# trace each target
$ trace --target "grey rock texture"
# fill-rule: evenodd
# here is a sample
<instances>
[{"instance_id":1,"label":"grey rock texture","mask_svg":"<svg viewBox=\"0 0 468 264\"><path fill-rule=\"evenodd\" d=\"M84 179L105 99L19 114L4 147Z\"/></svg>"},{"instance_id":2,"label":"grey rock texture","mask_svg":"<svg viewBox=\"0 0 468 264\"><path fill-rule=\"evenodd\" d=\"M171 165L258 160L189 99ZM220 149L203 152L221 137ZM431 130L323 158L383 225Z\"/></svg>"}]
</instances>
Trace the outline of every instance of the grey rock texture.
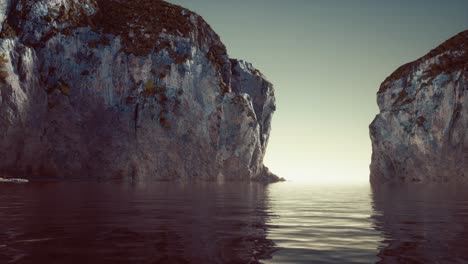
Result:
<instances>
[{"instance_id":1,"label":"grey rock texture","mask_svg":"<svg viewBox=\"0 0 468 264\"><path fill-rule=\"evenodd\" d=\"M13 1L9 0L3 0L1 1L0 2L0 21L2 22L0 25L0 31L2 30L3 26L3 20L4 22L6 18L10 9L11 3Z\"/></svg>"},{"instance_id":2,"label":"grey rock texture","mask_svg":"<svg viewBox=\"0 0 468 264\"><path fill-rule=\"evenodd\" d=\"M114 0L2 0L0 4L0 16L2 27L0 44L0 175L27 178L43 177L76 178L183 180L248 180L279 181L263 164L275 105L274 88L250 63L230 59L220 38L201 17L184 8L161 1L141 0L126 1Z\"/></svg>"},{"instance_id":3,"label":"grey rock texture","mask_svg":"<svg viewBox=\"0 0 468 264\"><path fill-rule=\"evenodd\" d=\"M412 182L467 182L468 172L468 31L464 31L450 39L423 57L401 67L383 82L378 93L378 103L380 112L370 126L370 132L373 150L371 168L371 182L393 181Z\"/></svg>"}]
</instances>

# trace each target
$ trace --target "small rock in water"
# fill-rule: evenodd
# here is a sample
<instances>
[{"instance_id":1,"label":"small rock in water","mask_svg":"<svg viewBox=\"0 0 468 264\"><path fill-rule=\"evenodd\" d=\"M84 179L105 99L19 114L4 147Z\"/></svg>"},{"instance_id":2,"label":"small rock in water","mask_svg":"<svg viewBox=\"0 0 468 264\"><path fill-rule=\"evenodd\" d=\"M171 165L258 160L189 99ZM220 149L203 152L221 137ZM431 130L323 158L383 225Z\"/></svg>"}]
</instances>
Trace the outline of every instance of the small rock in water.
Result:
<instances>
[{"instance_id":1,"label":"small rock in water","mask_svg":"<svg viewBox=\"0 0 468 264\"><path fill-rule=\"evenodd\" d=\"M15 178L8 179L4 178L0 178L0 183L28 183L29 181L25 179Z\"/></svg>"}]
</instances>

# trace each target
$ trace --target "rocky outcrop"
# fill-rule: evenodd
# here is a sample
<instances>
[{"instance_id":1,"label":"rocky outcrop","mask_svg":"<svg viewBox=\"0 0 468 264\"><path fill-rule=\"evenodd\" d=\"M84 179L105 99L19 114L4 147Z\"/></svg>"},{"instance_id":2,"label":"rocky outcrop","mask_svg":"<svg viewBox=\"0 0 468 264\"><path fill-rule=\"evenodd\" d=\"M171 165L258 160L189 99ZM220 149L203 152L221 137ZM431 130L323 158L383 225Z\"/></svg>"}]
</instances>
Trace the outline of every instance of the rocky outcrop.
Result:
<instances>
[{"instance_id":1,"label":"rocky outcrop","mask_svg":"<svg viewBox=\"0 0 468 264\"><path fill-rule=\"evenodd\" d=\"M0 5L1 32L0 49L0 173L11 177L110 178L173 180L251 180L274 181L279 180L263 164L275 105L274 88L261 73L248 63L229 58L224 45L218 36L201 17L184 8L161 1L141 0L126 1L118 0L3 0Z\"/></svg>"},{"instance_id":2,"label":"rocky outcrop","mask_svg":"<svg viewBox=\"0 0 468 264\"><path fill-rule=\"evenodd\" d=\"M370 132L373 150L371 167L371 181L440 182L452 181L457 182L466 182L468 177L468 31L464 31L444 43L425 56L401 67L383 82L378 93L378 103L380 112L370 126Z\"/></svg>"}]
</instances>

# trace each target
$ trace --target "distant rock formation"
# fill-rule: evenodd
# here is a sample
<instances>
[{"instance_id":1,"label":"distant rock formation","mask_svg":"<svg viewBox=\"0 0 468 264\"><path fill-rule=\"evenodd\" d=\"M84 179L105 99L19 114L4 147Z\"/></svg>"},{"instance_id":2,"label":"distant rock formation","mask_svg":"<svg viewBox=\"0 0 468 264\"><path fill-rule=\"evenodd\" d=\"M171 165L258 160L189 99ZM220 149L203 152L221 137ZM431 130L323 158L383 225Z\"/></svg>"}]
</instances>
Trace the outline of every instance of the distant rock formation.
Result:
<instances>
[{"instance_id":1,"label":"distant rock formation","mask_svg":"<svg viewBox=\"0 0 468 264\"><path fill-rule=\"evenodd\" d=\"M468 31L464 31L450 39L423 57L401 67L383 82L378 93L378 103L380 112L370 126L370 132L373 150L371 167L371 181L438 182L457 181L455 182L467 181L468 175Z\"/></svg>"},{"instance_id":2,"label":"distant rock formation","mask_svg":"<svg viewBox=\"0 0 468 264\"><path fill-rule=\"evenodd\" d=\"M263 158L268 144L272 115L276 108L273 87L258 70L246 62L230 59L220 38L200 16L184 8L161 1L141 0L2 0L0 7L0 175L25 178L46 177L71 178L119 178L173 180L248 180L275 181L280 180L263 165Z\"/></svg>"}]
</instances>

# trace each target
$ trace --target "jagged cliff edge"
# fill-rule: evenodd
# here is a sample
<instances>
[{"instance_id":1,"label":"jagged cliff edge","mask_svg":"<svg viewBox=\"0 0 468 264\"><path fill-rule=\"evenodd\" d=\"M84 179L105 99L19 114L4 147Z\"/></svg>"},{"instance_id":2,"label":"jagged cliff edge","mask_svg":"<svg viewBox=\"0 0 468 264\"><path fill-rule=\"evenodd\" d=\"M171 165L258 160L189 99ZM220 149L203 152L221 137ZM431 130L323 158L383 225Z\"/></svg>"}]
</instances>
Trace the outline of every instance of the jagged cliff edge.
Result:
<instances>
[{"instance_id":1,"label":"jagged cliff edge","mask_svg":"<svg viewBox=\"0 0 468 264\"><path fill-rule=\"evenodd\" d=\"M273 85L249 63L229 58L221 39L200 16L184 8L161 1L139 0L130 1L108 0L8 0L0 3L0 154L0 175L28 178L43 177L76 178L120 178L174 180L257 180L270 182L280 180L262 164L271 127L272 115L276 108Z\"/></svg>"},{"instance_id":2,"label":"jagged cliff edge","mask_svg":"<svg viewBox=\"0 0 468 264\"><path fill-rule=\"evenodd\" d=\"M467 182L468 174L468 37L468 31L463 31L436 48L420 59L402 66L383 82L378 93L378 103L380 112L370 126L370 132L373 150L371 167L371 182L395 181L400 182Z\"/></svg>"}]
</instances>

